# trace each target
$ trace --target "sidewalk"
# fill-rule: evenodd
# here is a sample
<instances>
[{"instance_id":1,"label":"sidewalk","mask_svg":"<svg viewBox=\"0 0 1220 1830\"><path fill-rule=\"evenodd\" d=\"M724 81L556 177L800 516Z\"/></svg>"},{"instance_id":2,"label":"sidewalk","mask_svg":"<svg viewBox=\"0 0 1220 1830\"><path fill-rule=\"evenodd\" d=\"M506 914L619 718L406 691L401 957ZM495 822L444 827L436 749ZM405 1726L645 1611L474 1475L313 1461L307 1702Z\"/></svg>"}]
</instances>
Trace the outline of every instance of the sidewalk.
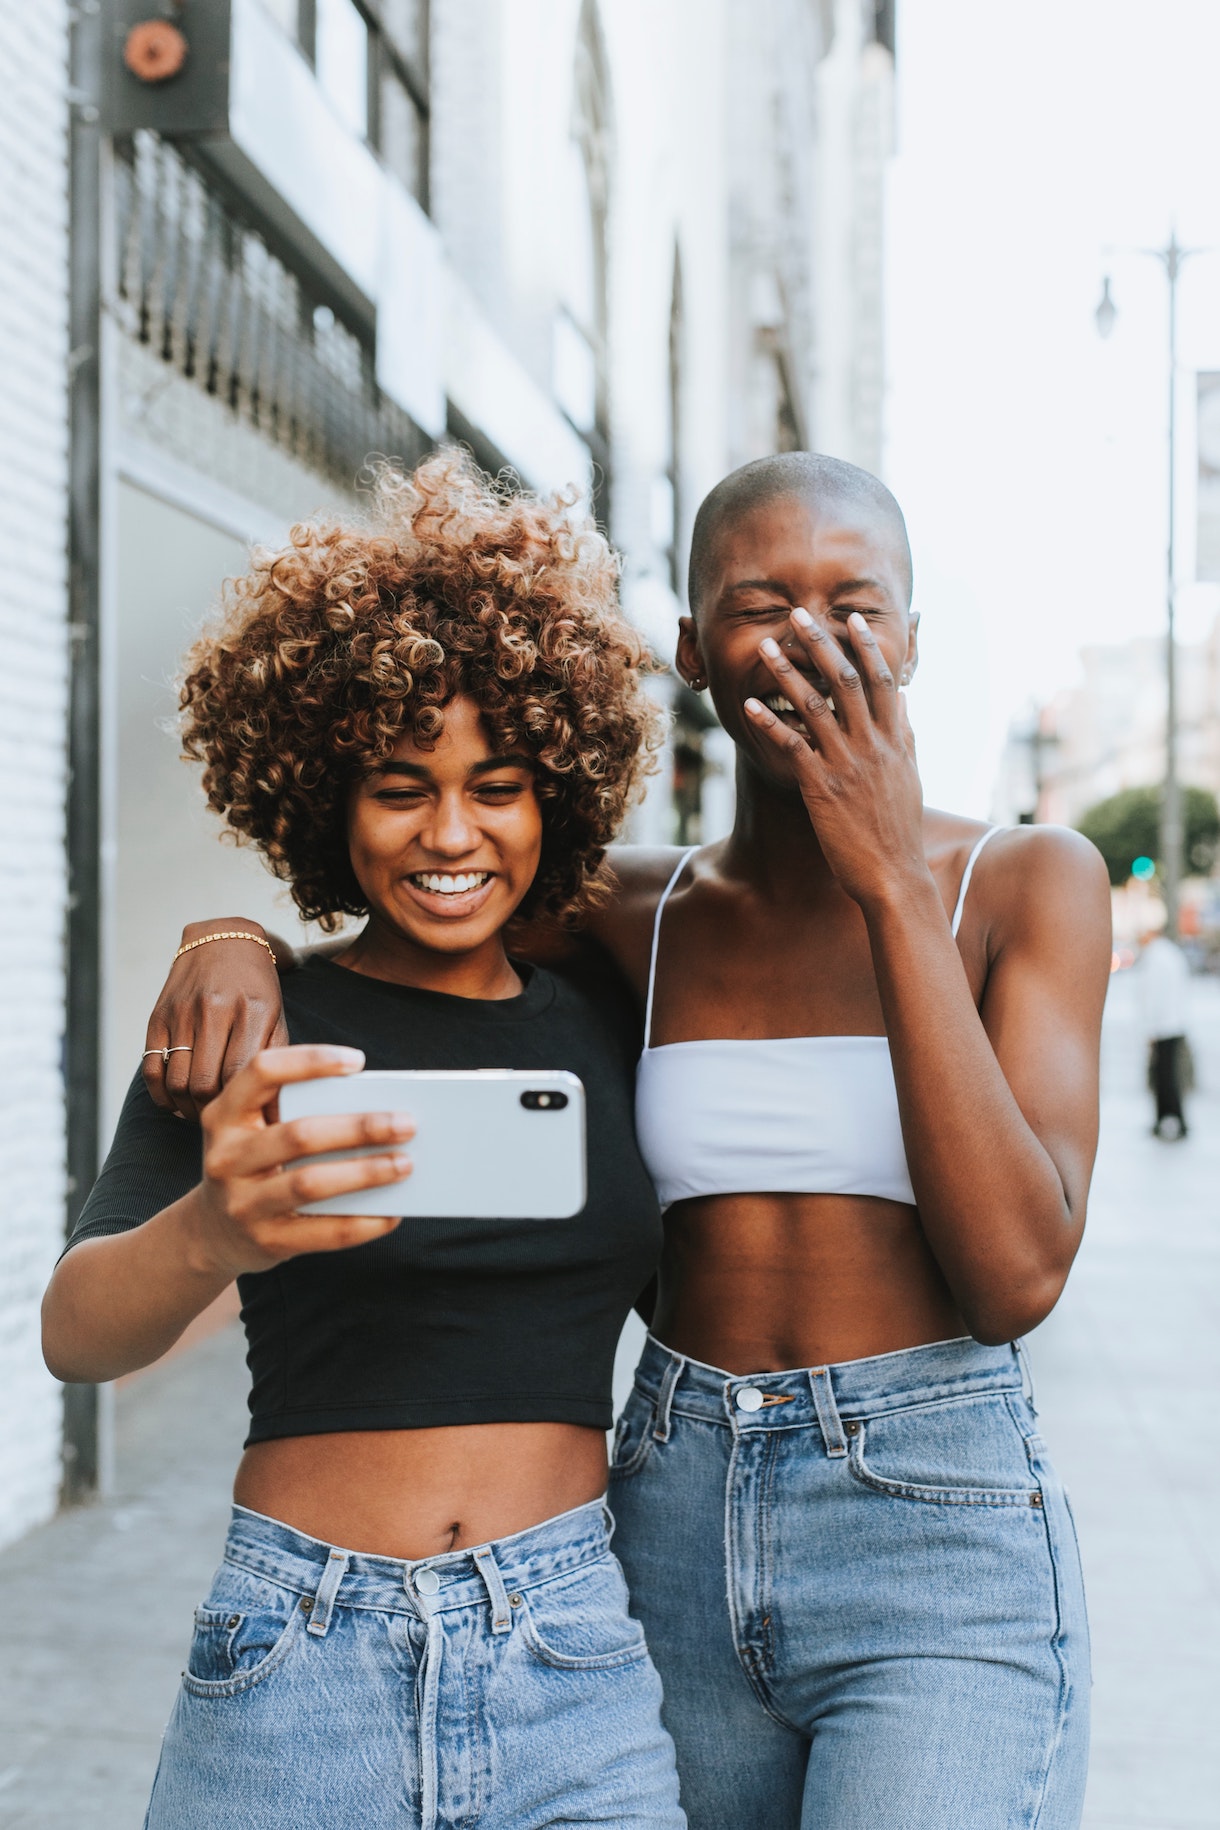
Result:
<instances>
[{"instance_id":1,"label":"sidewalk","mask_svg":"<svg viewBox=\"0 0 1220 1830\"><path fill-rule=\"evenodd\" d=\"M1063 1300L1029 1343L1044 1431L1071 1494L1082 1545L1093 1638L1095 1738L1084 1830L1216 1830L1220 1823L1220 1235L1220 983L1196 979L1191 1034L1200 1088L1187 1108L1192 1130L1186 1142L1162 1144L1150 1136L1151 1099L1142 1081L1144 1047L1135 1018L1134 983L1126 973L1112 983L1104 1038L1102 1139L1085 1241Z\"/></svg>"},{"instance_id":2,"label":"sidewalk","mask_svg":"<svg viewBox=\"0 0 1220 1830\"><path fill-rule=\"evenodd\" d=\"M1095 1730L1086 1830L1220 1830L1220 1328L1220 984L1197 982L1194 1036L1200 1080L1185 1144L1160 1145L1149 1136L1150 1103L1141 1083L1142 1048L1132 1017L1132 987L1125 976L1114 984L1106 1025L1103 1140L1086 1243L1062 1304L1030 1344L1044 1428L1070 1489L1082 1539L1094 1634ZM206 1588L223 1534L229 1478L244 1431L245 1372L239 1332L231 1327L118 1395L118 1494L105 1506L64 1515L0 1557L0 1830L138 1830L189 1635L191 1613Z\"/></svg>"},{"instance_id":3,"label":"sidewalk","mask_svg":"<svg viewBox=\"0 0 1220 1830\"><path fill-rule=\"evenodd\" d=\"M247 1379L241 1331L233 1325L117 1394L117 1493L108 1504L66 1513L0 1555L0 1825L5 1830L141 1830L161 1737L177 1688L194 1610L205 1592L225 1533L231 1477L245 1432Z\"/></svg>"}]
</instances>

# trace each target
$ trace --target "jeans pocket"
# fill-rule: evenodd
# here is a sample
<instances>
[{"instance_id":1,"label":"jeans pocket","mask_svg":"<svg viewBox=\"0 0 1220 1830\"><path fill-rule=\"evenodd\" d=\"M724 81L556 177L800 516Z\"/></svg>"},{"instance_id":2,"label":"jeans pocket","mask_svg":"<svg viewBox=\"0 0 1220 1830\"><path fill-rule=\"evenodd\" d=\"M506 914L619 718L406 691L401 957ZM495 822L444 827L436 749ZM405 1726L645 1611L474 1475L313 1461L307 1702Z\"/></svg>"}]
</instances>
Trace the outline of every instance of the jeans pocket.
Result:
<instances>
[{"instance_id":1,"label":"jeans pocket","mask_svg":"<svg viewBox=\"0 0 1220 1830\"><path fill-rule=\"evenodd\" d=\"M563 1670L610 1670L648 1657L642 1626L629 1615L626 1583L616 1559L608 1556L532 1588L524 1598L522 1630L531 1650L544 1664Z\"/></svg>"},{"instance_id":2,"label":"jeans pocket","mask_svg":"<svg viewBox=\"0 0 1220 1830\"><path fill-rule=\"evenodd\" d=\"M1042 1508L1042 1492L1032 1472L1023 1436L1003 1396L986 1394L962 1399L945 1399L847 1424L849 1470L854 1479L875 1492L908 1501L937 1505Z\"/></svg>"},{"instance_id":3,"label":"jeans pocket","mask_svg":"<svg viewBox=\"0 0 1220 1830\"><path fill-rule=\"evenodd\" d=\"M655 1415L654 1404L637 1388L633 1388L616 1426L611 1456L610 1474L612 1479L619 1480L632 1476L644 1466L655 1445L653 1430Z\"/></svg>"},{"instance_id":4,"label":"jeans pocket","mask_svg":"<svg viewBox=\"0 0 1220 1830\"><path fill-rule=\"evenodd\" d=\"M236 1696L262 1683L284 1662L308 1617L307 1606L297 1594L259 1576L227 1564L221 1566L205 1604L196 1610L193 1637L182 1684L188 1693L198 1697Z\"/></svg>"}]
</instances>

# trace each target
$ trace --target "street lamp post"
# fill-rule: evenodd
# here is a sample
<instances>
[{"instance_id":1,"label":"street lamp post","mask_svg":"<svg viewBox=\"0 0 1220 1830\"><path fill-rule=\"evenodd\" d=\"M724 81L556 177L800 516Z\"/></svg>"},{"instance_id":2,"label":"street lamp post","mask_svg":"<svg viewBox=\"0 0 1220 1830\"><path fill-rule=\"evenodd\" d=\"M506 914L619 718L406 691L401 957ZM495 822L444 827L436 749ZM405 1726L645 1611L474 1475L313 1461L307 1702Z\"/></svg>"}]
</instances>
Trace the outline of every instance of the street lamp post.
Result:
<instances>
[{"instance_id":1,"label":"street lamp post","mask_svg":"<svg viewBox=\"0 0 1220 1830\"><path fill-rule=\"evenodd\" d=\"M1164 248L1140 250L1160 262L1168 280L1168 526L1166 596L1166 725L1165 770L1161 815L1161 846L1167 934L1176 940L1179 932L1179 900L1184 861L1184 843L1178 763L1178 737L1179 733L1175 620L1176 550L1176 393L1177 371L1177 286L1182 267L1189 257L1204 250L1186 248L1178 243L1175 228ZM1104 339L1112 333L1117 315L1107 275L1095 315L1098 332Z\"/></svg>"}]
</instances>

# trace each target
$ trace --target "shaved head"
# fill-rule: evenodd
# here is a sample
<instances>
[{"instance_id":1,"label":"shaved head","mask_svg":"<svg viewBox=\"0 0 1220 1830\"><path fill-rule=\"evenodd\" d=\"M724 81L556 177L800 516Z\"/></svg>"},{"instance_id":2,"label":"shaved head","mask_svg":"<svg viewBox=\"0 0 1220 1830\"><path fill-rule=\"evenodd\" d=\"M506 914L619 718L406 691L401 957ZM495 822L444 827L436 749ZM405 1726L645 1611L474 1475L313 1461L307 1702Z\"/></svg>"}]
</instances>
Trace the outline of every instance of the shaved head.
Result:
<instances>
[{"instance_id":1,"label":"shaved head","mask_svg":"<svg viewBox=\"0 0 1220 1830\"><path fill-rule=\"evenodd\" d=\"M871 519L897 550L909 603L913 569L905 521L897 501L887 487L871 473L839 459L807 452L790 452L756 460L737 469L713 488L698 509L692 536L689 566L688 592L692 612L696 613L709 583L715 541L720 530L762 506L783 498L797 498L831 513L836 509L848 509L854 519Z\"/></svg>"}]
</instances>

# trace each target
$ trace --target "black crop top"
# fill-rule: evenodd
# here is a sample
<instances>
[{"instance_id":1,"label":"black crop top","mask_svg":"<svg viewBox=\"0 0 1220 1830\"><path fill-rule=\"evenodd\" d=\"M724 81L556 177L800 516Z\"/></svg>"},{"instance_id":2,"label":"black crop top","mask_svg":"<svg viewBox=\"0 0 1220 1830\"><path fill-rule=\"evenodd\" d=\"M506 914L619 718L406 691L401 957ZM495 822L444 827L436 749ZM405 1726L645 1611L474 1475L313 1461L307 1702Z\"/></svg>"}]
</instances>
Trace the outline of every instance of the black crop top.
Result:
<instances>
[{"instance_id":1,"label":"black crop top","mask_svg":"<svg viewBox=\"0 0 1220 1830\"><path fill-rule=\"evenodd\" d=\"M360 1046L370 1069L552 1068L575 1072L586 1090L588 1203L573 1220L499 1222L408 1219L387 1236L350 1250L301 1256L238 1280L252 1378L250 1442L335 1431L395 1429L500 1421L555 1421L609 1428L614 1351L625 1316L653 1273L662 1238L657 1200L635 1144L632 1116L634 1029L613 998L581 988L543 969L522 967L525 989L509 1000L471 1000L370 979L325 959L314 959L282 981L291 1040ZM133 1229L187 1193L201 1178L199 1129L155 1108L138 1076L127 1095L111 1150L69 1243Z\"/></svg>"}]
</instances>

